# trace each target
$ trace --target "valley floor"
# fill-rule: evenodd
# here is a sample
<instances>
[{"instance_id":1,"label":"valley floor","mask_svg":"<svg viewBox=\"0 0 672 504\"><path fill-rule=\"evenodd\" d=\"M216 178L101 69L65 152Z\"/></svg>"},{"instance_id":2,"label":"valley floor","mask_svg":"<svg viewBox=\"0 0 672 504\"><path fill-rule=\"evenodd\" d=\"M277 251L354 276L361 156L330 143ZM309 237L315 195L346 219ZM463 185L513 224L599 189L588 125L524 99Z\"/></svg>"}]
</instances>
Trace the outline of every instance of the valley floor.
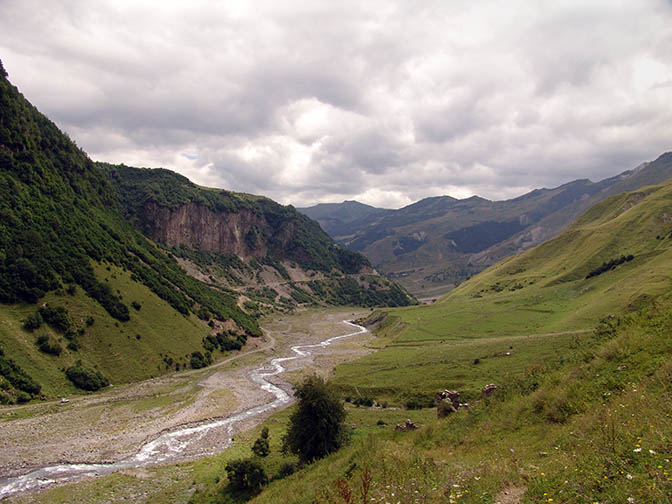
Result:
<instances>
[{"instance_id":1,"label":"valley floor","mask_svg":"<svg viewBox=\"0 0 672 504\"><path fill-rule=\"evenodd\" d=\"M272 357L290 355L290 345L318 343L330 337L346 333L350 329L340 321L364 315L363 311L321 310L282 316L266 322L263 341L252 339L247 351L224 360L206 369L173 374L130 385L111 388L102 393L72 399L67 403L54 402L2 409L0 413L0 445L3 455L0 465L0 478L25 473L34 468L61 462L104 462L118 460L136 452L140 446L167 430L186 425L195 425L214 418L227 416L270 401L272 397L247 379L249 372ZM272 380L287 390L292 386L288 384L309 370L325 375L339 363L360 357L370 351L364 345L369 336L365 334L316 351L315 355L289 362L282 378ZM183 455L183 459L192 459L214 453L226 445L228 433L224 430L204 437L195 449ZM236 425L237 432L249 429L269 415L263 415Z\"/></svg>"}]
</instances>

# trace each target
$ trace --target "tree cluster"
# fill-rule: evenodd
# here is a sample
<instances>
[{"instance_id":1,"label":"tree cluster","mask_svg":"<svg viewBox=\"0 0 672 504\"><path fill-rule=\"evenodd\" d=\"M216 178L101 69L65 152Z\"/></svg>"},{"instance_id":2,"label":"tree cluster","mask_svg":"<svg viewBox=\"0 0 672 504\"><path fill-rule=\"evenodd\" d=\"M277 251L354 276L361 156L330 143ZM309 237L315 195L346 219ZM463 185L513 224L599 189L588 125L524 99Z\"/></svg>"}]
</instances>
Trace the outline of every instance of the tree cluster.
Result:
<instances>
[{"instance_id":1,"label":"tree cluster","mask_svg":"<svg viewBox=\"0 0 672 504\"><path fill-rule=\"evenodd\" d=\"M604 262L599 267L592 270L585 278L588 279L593 277L598 276L605 272L609 271L626 262L632 261L635 257L632 255L622 255L621 257Z\"/></svg>"}]
</instances>

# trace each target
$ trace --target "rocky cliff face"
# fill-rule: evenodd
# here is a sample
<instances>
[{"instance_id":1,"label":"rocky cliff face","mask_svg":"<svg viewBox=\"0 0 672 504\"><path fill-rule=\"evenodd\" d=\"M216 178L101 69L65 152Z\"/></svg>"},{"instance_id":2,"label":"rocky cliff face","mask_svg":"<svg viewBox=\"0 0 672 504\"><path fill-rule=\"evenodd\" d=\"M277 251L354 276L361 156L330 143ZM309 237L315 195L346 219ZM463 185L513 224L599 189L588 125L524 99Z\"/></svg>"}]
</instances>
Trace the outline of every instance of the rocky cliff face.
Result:
<instances>
[{"instance_id":1,"label":"rocky cliff face","mask_svg":"<svg viewBox=\"0 0 672 504\"><path fill-rule=\"evenodd\" d=\"M284 206L264 197L197 186L184 177L166 169L142 169L98 162L98 167L107 178L117 196L120 213L133 225L154 241L169 248L170 255L192 277L208 285L239 293L239 304L249 314L258 315L269 309L290 309L298 304L381 306L403 306L417 302L397 284L379 276L365 256L336 244L317 223L290 206Z\"/></svg>"},{"instance_id":2,"label":"rocky cliff face","mask_svg":"<svg viewBox=\"0 0 672 504\"><path fill-rule=\"evenodd\" d=\"M172 246L185 246L195 250L228 254L235 254L242 258L261 258L267 256L269 239L280 246L285 245L294 232L295 224L291 221L286 221L276 230L261 216L249 210L240 210L236 212L217 212L197 203L187 203L176 209L160 206L155 203L149 203L143 207L143 221L148 223L148 227L145 231L154 240Z\"/></svg>"}]
</instances>

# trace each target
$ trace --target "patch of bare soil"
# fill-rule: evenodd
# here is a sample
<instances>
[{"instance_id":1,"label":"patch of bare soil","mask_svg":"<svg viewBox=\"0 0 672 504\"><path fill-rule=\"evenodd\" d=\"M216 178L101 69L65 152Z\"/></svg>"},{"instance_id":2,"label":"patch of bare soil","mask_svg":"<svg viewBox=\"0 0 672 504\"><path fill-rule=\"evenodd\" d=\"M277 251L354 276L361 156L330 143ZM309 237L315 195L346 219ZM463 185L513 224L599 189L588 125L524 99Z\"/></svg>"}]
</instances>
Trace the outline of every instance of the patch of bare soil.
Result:
<instances>
[{"instance_id":1,"label":"patch of bare soil","mask_svg":"<svg viewBox=\"0 0 672 504\"><path fill-rule=\"evenodd\" d=\"M525 493L526 489L527 488L521 487L510 486L500 492L495 498L495 504L519 504L522 497Z\"/></svg>"}]
</instances>

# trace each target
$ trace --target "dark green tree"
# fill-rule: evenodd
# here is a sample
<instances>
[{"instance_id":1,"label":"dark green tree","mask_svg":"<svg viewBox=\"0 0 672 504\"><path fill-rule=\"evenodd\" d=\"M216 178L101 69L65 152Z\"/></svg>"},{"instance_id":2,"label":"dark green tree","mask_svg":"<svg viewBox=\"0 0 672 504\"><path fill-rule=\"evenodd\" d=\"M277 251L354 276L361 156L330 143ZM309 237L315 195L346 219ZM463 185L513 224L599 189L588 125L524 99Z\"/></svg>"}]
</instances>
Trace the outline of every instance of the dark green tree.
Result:
<instances>
[{"instance_id":1,"label":"dark green tree","mask_svg":"<svg viewBox=\"0 0 672 504\"><path fill-rule=\"evenodd\" d=\"M264 457L268 456L270 452L269 439L268 440L269 435L268 428L264 427L261 432L260 436L255 442L252 447L252 452L256 455L260 457Z\"/></svg>"},{"instance_id":2,"label":"dark green tree","mask_svg":"<svg viewBox=\"0 0 672 504\"><path fill-rule=\"evenodd\" d=\"M225 468L229 480L229 484L232 490L239 492L256 492L264 485L268 483L268 478L262 466L258 461L251 459L234 460L228 463Z\"/></svg>"},{"instance_id":3,"label":"dark green tree","mask_svg":"<svg viewBox=\"0 0 672 504\"><path fill-rule=\"evenodd\" d=\"M283 440L285 450L297 455L302 462L309 463L336 451L347 442L349 432L344 423L346 413L343 405L335 390L320 377L314 375L308 377L296 388L295 396L298 400L298 405L290 418L290 424Z\"/></svg>"}]
</instances>

